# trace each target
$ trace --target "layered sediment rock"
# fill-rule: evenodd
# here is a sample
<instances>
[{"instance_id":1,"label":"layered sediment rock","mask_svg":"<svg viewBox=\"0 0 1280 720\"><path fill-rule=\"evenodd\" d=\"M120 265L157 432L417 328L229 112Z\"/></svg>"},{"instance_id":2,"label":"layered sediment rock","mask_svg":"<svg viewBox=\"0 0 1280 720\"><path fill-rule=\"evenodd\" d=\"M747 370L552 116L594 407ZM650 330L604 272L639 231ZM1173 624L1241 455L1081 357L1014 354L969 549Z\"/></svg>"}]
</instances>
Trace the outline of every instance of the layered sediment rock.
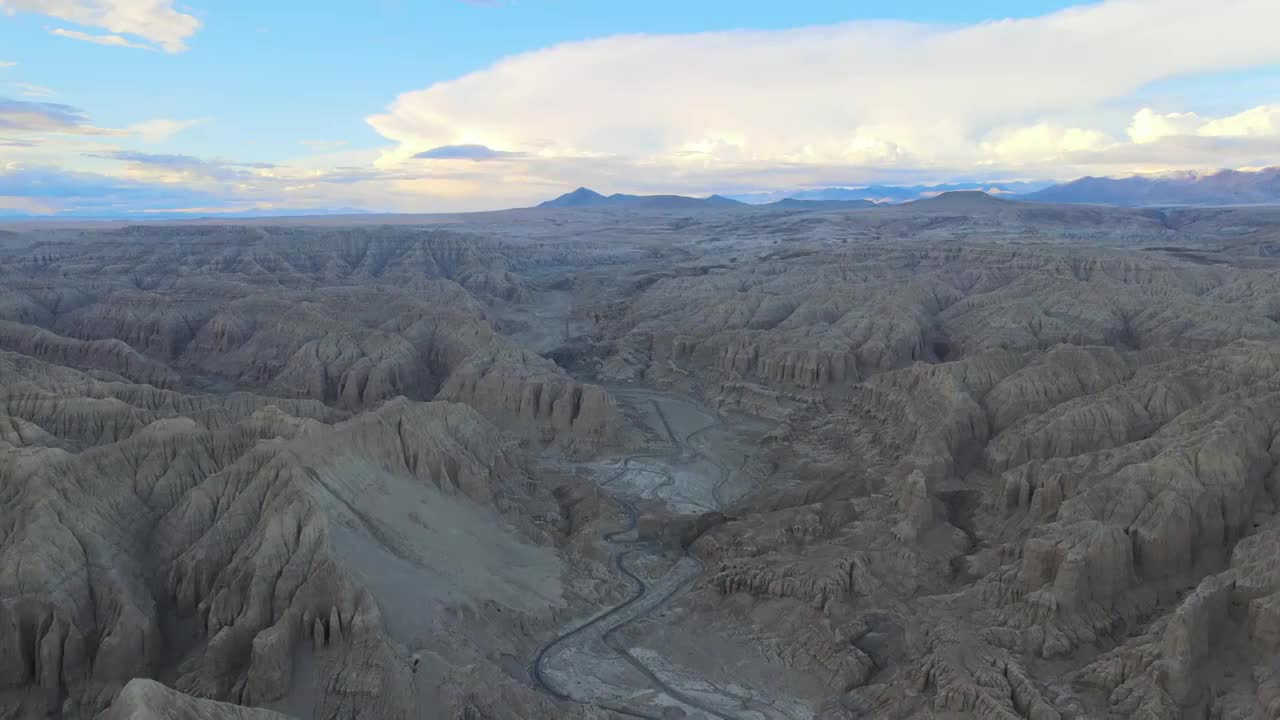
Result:
<instances>
[{"instance_id":1,"label":"layered sediment rock","mask_svg":"<svg viewBox=\"0 0 1280 720\"><path fill-rule=\"evenodd\" d=\"M856 718L1266 718L1280 711L1280 582L1275 561L1280 503L1280 295L1267 224L1237 209L1202 215L992 205L990 213L948 199L930 209L702 217L558 213L457 218L434 228L155 227L4 237L0 275L0 716L263 718L267 706L297 717L608 717L609 710L563 702L533 688L525 666L542 642L627 598L611 555L623 552L625 513L580 477L599 468L571 462L620 440L645 445L591 375L699 395L720 409L769 417L775 428L728 464L735 498L710 512L673 519L654 493L636 498L639 538L663 541L667 556L617 561L653 583L675 561L705 569L617 636L736 697L761 716ZM513 317L564 324L583 336L556 352L577 377L500 333ZM686 466L726 442L715 428L652 459ZM1088 245L1080 238L1159 245L1146 250ZM527 454L549 446L548 466L534 469Z\"/></svg>"},{"instance_id":2,"label":"layered sediment rock","mask_svg":"<svg viewBox=\"0 0 1280 720\"><path fill-rule=\"evenodd\" d=\"M287 716L266 710L253 709L222 702L199 699L179 693L152 680L134 679L128 683L110 707L98 716L100 720L286 720Z\"/></svg>"},{"instance_id":3,"label":"layered sediment rock","mask_svg":"<svg viewBox=\"0 0 1280 720\"><path fill-rule=\"evenodd\" d=\"M499 420L506 427L519 434L535 437L544 442L562 441L571 449L581 453L590 452L615 439L620 423L611 399L601 387L572 381L556 369L553 363L519 349L503 349L471 357L450 375L437 397L466 403Z\"/></svg>"},{"instance_id":4,"label":"layered sediment rock","mask_svg":"<svg viewBox=\"0 0 1280 720\"><path fill-rule=\"evenodd\" d=\"M444 702L413 689L411 649L425 625L413 616L456 601L505 608L538 623L561 603L556 554L544 546L554 537L556 503L545 490L532 493L509 443L471 407L448 403L415 403L401 398L347 421L320 403L245 397L184 399L156 388L84 380L90 396L59 398L69 385L40 386L29 378L6 373L7 416L0 458L6 532L0 547L0 647L6 648L0 676L17 695L5 712L19 716L49 712L84 718L111 704L106 716L240 717L235 710L194 697L254 705L273 703L328 717L413 717L421 703ZM475 533L460 564L430 559L441 535ZM181 694L129 680L164 676ZM394 589L413 577L435 590ZM503 564L522 555L527 572ZM432 575L452 578L450 585L433 586ZM71 422L66 403L80 403Z\"/></svg>"}]
</instances>

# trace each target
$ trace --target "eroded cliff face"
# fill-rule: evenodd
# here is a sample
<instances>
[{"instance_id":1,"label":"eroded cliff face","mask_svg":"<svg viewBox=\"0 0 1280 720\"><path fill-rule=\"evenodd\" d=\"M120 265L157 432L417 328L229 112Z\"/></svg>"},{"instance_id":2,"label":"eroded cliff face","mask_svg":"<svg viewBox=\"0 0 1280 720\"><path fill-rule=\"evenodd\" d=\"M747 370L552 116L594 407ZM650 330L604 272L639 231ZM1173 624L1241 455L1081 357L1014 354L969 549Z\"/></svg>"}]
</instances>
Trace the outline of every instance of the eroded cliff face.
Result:
<instances>
[{"instance_id":1,"label":"eroded cliff face","mask_svg":"<svg viewBox=\"0 0 1280 720\"><path fill-rule=\"evenodd\" d=\"M42 385L42 373L7 370L5 374L4 439L0 444L4 537L0 547L0 642L7 714L88 717L108 705L132 678L158 677L186 695L248 705L274 705L302 716L417 717L420 706L437 706L442 714L463 713L470 700L413 683L422 654L432 653L435 673L464 672L454 648L431 636L459 602L509 614L510 636L495 635L516 648L533 641L525 635L565 606L557 544L559 506L548 489L531 482L513 443L468 405L396 399L349 419L320 403L245 396L181 400L155 388L78 378L80 395L65 398L70 385ZM222 717L200 704L137 688L118 699L107 716L130 717L138 706L158 716ZM467 672L490 673L495 702L535 706L544 700L500 671L464 663Z\"/></svg>"},{"instance_id":2,"label":"eroded cliff face","mask_svg":"<svg viewBox=\"0 0 1280 720\"><path fill-rule=\"evenodd\" d=\"M281 397L309 398L349 411L359 412L401 395L424 401L441 396L471 402L498 423L517 416L526 438L587 453L615 436L616 417L605 392L573 381L553 363L513 345L493 330L486 303L518 301L528 293L519 277L505 269L510 261L497 244L473 236L419 229L314 231L225 228L138 228L88 235L47 263L17 268L0 309L0 348L94 373L100 377L175 389L246 390ZM521 397L545 395L547 407L523 408ZM549 405L563 393L568 398L554 414ZM574 397L586 397L586 414Z\"/></svg>"},{"instance_id":3,"label":"eroded cliff face","mask_svg":"<svg viewBox=\"0 0 1280 720\"><path fill-rule=\"evenodd\" d=\"M604 575L597 559L566 556L561 497L576 496L580 482L532 477L529 454L549 446L587 455L613 438L615 408L603 389L571 380L555 363L513 345L491 327L489 304L517 301L526 290L491 243L427 231L304 233L227 228L160 231L145 228L82 234L30 264L5 261L0 326L0 645L0 716L274 718L268 707L298 717L443 717L518 717L517 707L549 716L591 714L538 693L500 658L527 655L565 615L608 588L588 579L566 591L560 578L572 567ZM578 504L575 521L581 529L612 510Z\"/></svg>"},{"instance_id":4,"label":"eroded cliff face","mask_svg":"<svg viewBox=\"0 0 1280 720\"><path fill-rule=\"evenodd\" d=\"M1274 590L1265 558L1272 548L1280 374L1272 273L1176 262L1157 256L1053 246L1037 248L886 248L828 252L655 283L613 327L623 348L644 336L647 353L626 356L650 377L697 376L707 397L740 409L747 386L756 405L773 403L783 421L758 458L759 489L693 545L712 569L685 603L690 615L730 618L757 642L782 648L785 665L819 673L834 690L823 712L832 717L1271 717L1278 679L1268 614Z\"/></svg>"},{"instance_id":5,"label":"eroded cliff face","mask_svg":"<svg viewBox=\"0 0 1280 720\"><path fill-rule=\"evenodd\" d=\"M1267 339L1280 336L1270 308L1274 291L1260 273L1180 263L1161 258L1092 248L1083 251L1065 246L937 246L911 244L764 256L715 273L661 279L646 288L614 323L611 331L623 335L623 348L642 347L645 362L658 368L669 359L683 366L715 368L722 379L752 381L773 387L819 388L848 383L918 362L943 362L991 350L1049 350L1060 344L1195 351L1208 350L1236 338Z\"/></svg>"},{"instance_id":6,"label":"eroded cliff face","mask_svg":"<svg viewBox=\"0 0 1280 720\"><path fill-rule=\"evenodd\" d=\"M135 679L128 683L108 710L99 715L100 720L285 720L288 716L265 710L247 708L230 704L190 697L151 680Z\"/></svg>"},{"instance_id":7,"label":"eroded cliff face","mask_svg":"<svg viewBox=\"0 0 1280 720\"><path fill-rule=\"evenodd\" d=\"M1147 216L1088 220L1091 239L1188 243L1196 253L1102 247L1064 236L1057 216L914 216L898 209L886 214L761 215L751 218L556 213L457 219L455 228L150 227L5 238L0 291L0 716L237 718L304 717L606 718L622 707L564 701L529 677L529 662L547 641L628 600L630 582L619 567L655 580L687 550L702 569L609 640L743 702L743 718L1268 718L1280 711L1280 586L1275 569L1280 508L1280 286L1264 229L1220 231L1225 252ZM686 480L660 463L713 455L719 441L700 414L673 427L653 397L699 397L733 423L738 412L769 420L753 447L712 463L736 490L677 508L657 491ZM564 345L540 355L499 330L510 317L542 327ZM619 560L619 533L631 513L658 560ZM619 490L612 474L643 463L664 488ZM635 393L625 416L614 395Z\"/></svg>"}]
</instances>

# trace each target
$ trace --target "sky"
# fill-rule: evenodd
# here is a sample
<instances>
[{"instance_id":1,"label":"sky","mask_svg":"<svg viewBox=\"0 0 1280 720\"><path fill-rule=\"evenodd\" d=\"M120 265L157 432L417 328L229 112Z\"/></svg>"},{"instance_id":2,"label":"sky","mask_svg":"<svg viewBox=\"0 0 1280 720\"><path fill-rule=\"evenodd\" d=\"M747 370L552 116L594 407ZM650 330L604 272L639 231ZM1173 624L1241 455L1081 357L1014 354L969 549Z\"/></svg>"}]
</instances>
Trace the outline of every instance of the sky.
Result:
<instances>
[{"instance_id":1,"label":"sky","mask_svg":"<svg viewBox=\"0 0 1280 720\"><path fill-rule=\"evenodd\" d=\"M751 194L834 186L1009 180L1067 180L1077 177L1280 165L1280 4L1272 0L1114 0L1086 4L1046 0L764 1L432 0L187 0L0 0L0 214L95 217L363 211L450 212L526 206L584 185L605 193Z\"/></svg>"}]
</instances>

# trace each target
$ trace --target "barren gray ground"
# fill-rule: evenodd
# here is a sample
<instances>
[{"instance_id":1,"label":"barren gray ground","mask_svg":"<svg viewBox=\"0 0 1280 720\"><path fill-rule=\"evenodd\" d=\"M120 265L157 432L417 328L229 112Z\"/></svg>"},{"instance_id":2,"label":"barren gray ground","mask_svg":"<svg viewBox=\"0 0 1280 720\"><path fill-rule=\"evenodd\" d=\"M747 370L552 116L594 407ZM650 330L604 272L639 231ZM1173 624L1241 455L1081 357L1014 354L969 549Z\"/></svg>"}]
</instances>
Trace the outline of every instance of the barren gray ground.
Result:
<instances>
[{"instance_id":1,"label":"barren gray ground","mask_svg":"<svg viewBox=\"0 0 1280 720\"><path fill-rule=\"evenodd\" d=\"M347 718L958 718L1052 720L1083 718L1274 718L1280 701L1280 212L1273 208L1128 210L1022 204L962 193L904 206L850 211L521 211L452 216L63 228L27 226L0 235L0 717Z\"/></svg>"},{"instance_id":2,"label":"barren gray ground","mask_svg":"<svg viewBox=\"0 0 1280 720\"><path fill-rule=\"evenodd\" d=\"M548 692L580 702L589 702L655 718L671 708L723 718L794 717L776 714L768 703L757 702L745 691L736 693L710 685L695 673L674 666L659 654L639 653L617 639L621 631L638 620L658 614L705 569L692 555L664 547L657 541L640 537L637 504L654 504L663 512L688 515L724 510L725 504L742 494L743 479L739 471L751 438L737 437L718 414L689 399L662 392L629 388L610 388L624 415L635 418L638 431L655 440L645 442L638 452L605 459L586 466L600 488L619 500L628 511L628 524L606 535L619 576L630 581L633 590L620 603L583 621L575 622L538 650L531 669L536 681Z\"/></svg>"}]
</instances>

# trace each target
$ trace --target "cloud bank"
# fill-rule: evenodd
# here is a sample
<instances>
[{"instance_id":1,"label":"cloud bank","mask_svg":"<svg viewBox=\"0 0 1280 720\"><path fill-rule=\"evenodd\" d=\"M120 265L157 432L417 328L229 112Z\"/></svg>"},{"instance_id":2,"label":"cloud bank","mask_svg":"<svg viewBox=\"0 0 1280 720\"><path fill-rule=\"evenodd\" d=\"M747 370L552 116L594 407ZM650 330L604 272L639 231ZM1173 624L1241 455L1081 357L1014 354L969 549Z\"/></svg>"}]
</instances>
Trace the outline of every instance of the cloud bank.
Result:
<instances>
[{"instance_id":1,"label":"cloud bank","mask_svg":"<svg viewBox=\"0 0 1280 720\"><path fill-rule=\"evenodd\" d=\"M1154 83L1196 74L1241 72L1279 63L1280 4L1270 0L1107 0L1033 18L948 26L898 22L861 22L783 30L616 36L558 45L501 59L489 67L401 95L366 122L384 139L380 148L345 148L340 140L297 139L306 154L279 164L145 152L138 148L165 143L200 120L152 119L115 129L94 127L85 111L67 104L0 98L0 172L13 188L15 173L44 172L50 184L59 181L51 167L64 167L78 194L50 193L41 206L63 209L91 201L95 183L112 203L152 202L171 191L183 208L357 207L405 212L479 210L532 204L583 184L605 192L739 194L839 185L882 184L909 185L950 181L1038 179L1280 164L1280 98L1257 96L1224 113L1193 106L1159 107L1137 93ZM94 31L57 28L53 32L80 40L181 51L200 23L168 0L0 0L0 10L39 12Z\"/></svg>"},{"instance_id":2,"label":"cloud bank","mask_svg":"<svg viewBox=\"0 0 1280 720\"><path fill-rule=\"evenodd\" d=\"M88 116L83 110L66 104L18 100L10 98L0 97L0 130L20 132L82 134L87 135L111 133L109 131L90 125Z\"/></svg>"},{"instance_id":3,"label":"cloud bank","mask_svg":"<svg viewBox=\"0 0 1280 720\"><path fill-rule=\"evenodd\" d=\"M94 44L115 47L121 47L139 49L153 49L149 46L131 41L119 35L110 34L96 35L80 31L69 30L62 28L56 28L49 31L52 35Z\"/></svg>"},{"instance_id":4,"label":"cloud bank","mask_svg":"<svg viewBox=\"0 0 1280 720\"><path fill-rule=\"evenodd\" d=\"M198 30L200 23L196 17L175 9L172 0L0 0L0 10L10 12L30 12L44 15L85 27L106 30L113 34L92 34L81 31L56 28L50 33L64 37L104 45L150 49L156 46L166 52L174 53L186 50L186 41ZM137 37L150 45L128 39L124 36Z\"/></svg>"},{"instance_id":5,"label":"cloud bank","mask_svg":"<svg viewBox=\"0 0 1280 720\"><path fill-rule=\"evenodd\" d=\"M742 31L671 35L626 35L560 45L510 57L480 71L401 95L385 112L367 119L373 128L395 144L378 162L384 168L448 147L497 147L526 156L524 179L580 184L606 162L616 175L644 183L666 175L675 190L684 180L732 185L773 182L779 175L818 183L872 176L989 172L1062 178L1086 168L1100 172L1193 164L1209 159L1195 144L1172 142L1185 136L1254 141L1213 143L1214 166L1231 166L1280 149L1274 112L1266 105L1229 118L1181 118L1134 106L1130 127L1116 126L1114 105L1150 83L1195 73L1237 70L1280 61L1273 28L1280 26L1280 4L1269 0L1112 0L1029 19L995 21L956 27L894 22L864 22L776 31ZM546 174L577 166L580 180ZM1134 163L1139 156L1159 163Z\"/></svg>"}]
</instances>

